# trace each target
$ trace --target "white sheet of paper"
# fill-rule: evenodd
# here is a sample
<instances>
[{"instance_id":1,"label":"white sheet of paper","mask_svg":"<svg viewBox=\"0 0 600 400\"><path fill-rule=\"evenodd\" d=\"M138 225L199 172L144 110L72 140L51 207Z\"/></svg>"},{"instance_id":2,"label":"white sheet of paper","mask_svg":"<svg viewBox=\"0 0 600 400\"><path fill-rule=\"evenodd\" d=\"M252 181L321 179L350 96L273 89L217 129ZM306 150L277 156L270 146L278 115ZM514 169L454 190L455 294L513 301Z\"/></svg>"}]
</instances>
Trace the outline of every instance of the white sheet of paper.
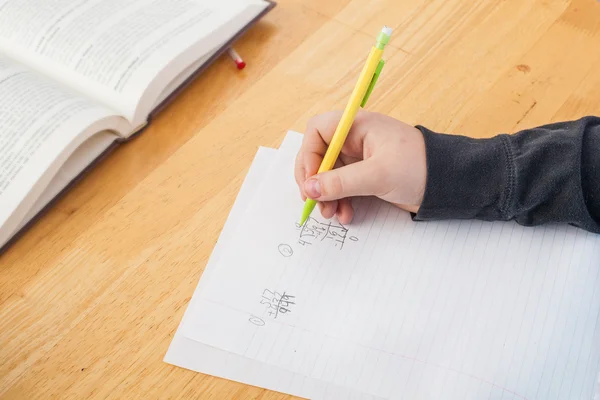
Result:
<instances>
[{"instance_id":1,"label":"white sheet of paper","mask_svg":"<svg viewBox=\"0 0 600 400\"><path fill-rule=\"evenodd\" d=\"M195 301L193 310L183 327L183 336L274 367L384 398L453 399L592 399L600 358L600 236L566 226L526 228L513 223L490 223L478 221L413 222L407 214L377 199L365 198L355 202L356 216L351 226L343 228L335 221L324 221L316 210L308 223L301 230L296 225L302 206L293 177L293 157L280 157L244 214L206 284Z\"/></svg>"},{"instance_id":2,"label":"white sheet of paper","mask_svg":"<svg viewBox=\"0 0 600 400\"><path fill-rule=\"evenodd\" d=\"M299 374L284 370L275 366L263 363L201 343L183 336L182 329L190 315L194 314L194 305L203 286L206 285L223 251L227 251L227 245L247 206L251 201L262 181L279 154L286 154L287 148L296 149L296 141L302 139L293 134L291 140L286 140L279 152L273 149L261 147L258 151L245 179L200 281L164 359L168 363L191 370L272 390L315 399L338 399L377 400L377 397L360 393L354 390L314 379L307 378Z\"/></svg>"}]
</instances>

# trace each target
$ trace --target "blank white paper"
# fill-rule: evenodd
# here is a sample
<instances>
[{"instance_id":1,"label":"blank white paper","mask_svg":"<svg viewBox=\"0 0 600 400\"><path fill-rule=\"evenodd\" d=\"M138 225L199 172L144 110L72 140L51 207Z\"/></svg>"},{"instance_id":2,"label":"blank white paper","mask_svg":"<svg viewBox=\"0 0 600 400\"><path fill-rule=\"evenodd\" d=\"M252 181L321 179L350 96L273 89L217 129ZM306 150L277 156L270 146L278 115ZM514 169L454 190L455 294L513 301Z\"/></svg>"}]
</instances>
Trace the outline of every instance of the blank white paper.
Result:
<instances>
[{"instance_id":1,"label":"blank white paper","mask_svg":"<svg viewBox=\"0 0 600 400\"><path fill-rule=\"evenodd\" d=\"M293 178L294 157L279 157L245 212L202 290L182 329L184 337L302 376L389 399L590 399L593 395L600 357L600 291L600 237L568 226L523 227L513 223L490 223L478 221L413 222L408 214L377 199L363 198L355 202L356 216L350 227L322 219L317 210L304 228L296 226L303 205Z\"/></svg>"}]
</instances>

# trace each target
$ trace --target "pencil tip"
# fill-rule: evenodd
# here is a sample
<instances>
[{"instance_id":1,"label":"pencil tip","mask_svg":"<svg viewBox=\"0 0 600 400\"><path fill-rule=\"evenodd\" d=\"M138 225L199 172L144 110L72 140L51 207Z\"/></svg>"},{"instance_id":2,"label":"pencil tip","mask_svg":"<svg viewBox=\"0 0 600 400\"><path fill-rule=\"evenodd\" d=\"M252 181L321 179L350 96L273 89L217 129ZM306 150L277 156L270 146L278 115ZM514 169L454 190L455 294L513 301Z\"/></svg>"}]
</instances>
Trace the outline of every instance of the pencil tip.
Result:
<instances>
[{"instance_id":1,"label":"pencil tip","mask_svg":"<svg viewBox=\"0 0 600 400\"><path fill-rule=\"evenodd\" d=\"M307 199L304 206L301 219L300 226L303 226L304 224L308 219L314 208L317 203L315 200Z\"/></svg>"},{"instance_id":2,"label":"pencil tip","mask_svg":"<svg viewBox=\"0 0 600 400\"><path fill-rule=\"evenodd\" d=\"M301 218L300 223L299 222L300 227L302 227L306 221L306 216L304 214L304 212Z\"/></svg>"}]
</instances>

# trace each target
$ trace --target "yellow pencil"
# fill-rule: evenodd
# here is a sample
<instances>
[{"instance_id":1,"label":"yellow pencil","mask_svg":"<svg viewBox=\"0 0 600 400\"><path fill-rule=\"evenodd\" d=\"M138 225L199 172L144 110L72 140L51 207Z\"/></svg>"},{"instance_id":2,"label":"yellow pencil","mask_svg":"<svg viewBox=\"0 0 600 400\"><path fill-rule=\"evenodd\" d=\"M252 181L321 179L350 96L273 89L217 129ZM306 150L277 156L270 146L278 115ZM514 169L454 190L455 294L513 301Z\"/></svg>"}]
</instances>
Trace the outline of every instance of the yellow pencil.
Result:
<instances>
[{"instance_id":1,"label":"yellow pencil","mask_svg":"<svg viewBox=\"0 0 600 400\"><path fill-rule=\"evenodd\" d=\"M385 25L377 37L377 44L373 46L364 66L359 76L358 81L352 93L320 166L318 173L328 171L333 168L360 107L364 107L370 95L382 69L384 64L382 57L385 45L389 42L392 31L393 30ZM318 202L312 199L307 199L305 203L300 224L303 225L309 217Z\"/></svg>"}]
</instances>

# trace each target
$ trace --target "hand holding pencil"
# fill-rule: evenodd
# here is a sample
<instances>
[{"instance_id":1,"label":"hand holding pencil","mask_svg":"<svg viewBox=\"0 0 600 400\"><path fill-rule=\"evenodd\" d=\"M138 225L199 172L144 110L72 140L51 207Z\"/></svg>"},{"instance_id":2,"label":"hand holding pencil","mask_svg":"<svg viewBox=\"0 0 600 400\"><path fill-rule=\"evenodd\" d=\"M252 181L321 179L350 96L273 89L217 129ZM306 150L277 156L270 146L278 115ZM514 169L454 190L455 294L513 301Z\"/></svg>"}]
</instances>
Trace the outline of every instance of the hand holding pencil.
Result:
<instances>
[{"instance_id":1,"label":"hand holding pencil","mask_svg":"<svg viewBox=\"0 0 600 400\"><path fill-rule=\"evenodd\" d=\"M357 114L337 161L335 169L317 174L318 170L343 113L338 111L317 115L310 120L304 135L303 144L296 158L295 177L303 200L309 198L317 200L323 217L331 218L335 215L342 224L350 223L354 214L351 198L358 196L376 196L409 212L417 212L421 204L425 190L427 170L426 164L425 145L422 133L416 128L391 117L377 113L361 111Z\"/></svg>"},{"instance_id":2,"label":"hand holding pencil","mask_svg":"<svg viewBox=\"0 0 600 400\"><path fill-rule=\"evenodd\" d=\"M345 109L339 120L337 127L330 141L317 173L322 173L330 170L334 168L352 125L360 107L364 106L374 87L384 64L382 57L385 46L389 41L392 30L388 27L384 27L377 38L377 42L373 47L359 76L358 81L352 93ZM300 223L302 226L310 215L317 203L317 198L307 196Z\"/></svg>"}]
</instances>

